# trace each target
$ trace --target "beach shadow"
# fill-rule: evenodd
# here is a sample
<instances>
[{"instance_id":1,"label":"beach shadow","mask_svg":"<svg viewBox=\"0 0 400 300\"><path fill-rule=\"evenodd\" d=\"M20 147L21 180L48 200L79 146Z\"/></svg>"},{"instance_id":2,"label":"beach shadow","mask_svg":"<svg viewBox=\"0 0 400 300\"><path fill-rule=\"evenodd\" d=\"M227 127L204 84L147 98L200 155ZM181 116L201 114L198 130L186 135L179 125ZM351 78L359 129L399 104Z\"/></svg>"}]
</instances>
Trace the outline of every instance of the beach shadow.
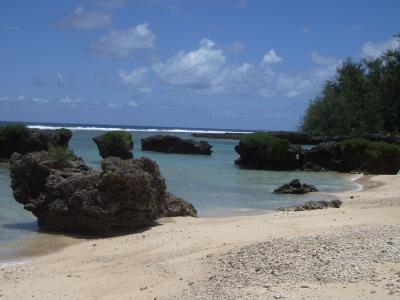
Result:
<instances>
[{"instance_id":1,"label":"beach shadow","mask_svg":"<svg viewBox=\"0 0 400 300\"><path fill-rule=\"evenodd\" d=\"M95 232L91 232L67 231L57 230L45 228L40 228L35 220L34 222L18 223L13 223L0 225L4 228L11 230L20 230L28 232L44 233L49 235L70 237L76 239L84 239L86 240L91 239L108 238L128 235L137 234L141 234L149 230L154 227L163 225L157 222L151 225L139 228L117 228L110 231L100 232L102 233Z\"/></svg>"}]
</instances>

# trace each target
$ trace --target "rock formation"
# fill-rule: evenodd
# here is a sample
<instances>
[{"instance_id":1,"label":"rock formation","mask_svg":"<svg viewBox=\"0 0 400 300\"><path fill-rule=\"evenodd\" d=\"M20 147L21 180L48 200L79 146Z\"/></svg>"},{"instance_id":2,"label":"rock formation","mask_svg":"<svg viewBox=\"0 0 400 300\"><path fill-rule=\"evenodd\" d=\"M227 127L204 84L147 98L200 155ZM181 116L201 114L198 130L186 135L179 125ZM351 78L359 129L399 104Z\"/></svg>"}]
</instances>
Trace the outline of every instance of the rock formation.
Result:
<instances>
[{"instance_id":1,"label":"rock formation","mask_svg":"<svg viewBox=\"0 0 400 300\"><path fill-rule=\"evenodd\" d=\"M306 202L302 205L298 205L280 209L283 211L299 211L312 210L330 208L328 207L334 208L338 208L342 205L342 201L338 199L334 199L329 201L325 200L315 201L308 201Z\"/></svg>"},{"instance_id":2,"label":"rock formation","mask_svg":"<svg viewBox=\"0 0 400 300\"><path fill-rule=\"evenodd\" d=\"M238 166L251 169L280 170L295 170L300 168L302 164L303 151L300 147L292 145L288 142L286 140L273 137L266 133L253 133L255 134L250 134L243 138L235 148L235 151L241 156L235 162Z\"/></svg>"},{"instance_id":3,"label":"rock formation","mask_svg":"<svg viewBox=\"0 0 400 300\"><path fill-rule=\"evenodd\" d=\"M315 187L315 186L302 183L297 179L295 179L290 182L281 186L273 191L275 192L273 193L280 194L303 194L311 192L314 192L319 191Z\"/></svg>"},{"instance_id":4,"label":"rock formation","mask_svg":"<svg viewBox=\"0 0 400 300\"><path fill-rule=\"evenodd\" d=\"M68 143L72 136L72 132L66 129L46 130L30 129L23 125L14 124L12 125L0 126L0 159L4 160L8 160L14 152L24 154L37 151L48 150L50 145L55 146L68 147Z\"/></svg>"},{"instance_id":5,"label":"rock formation","mask_svg":"<svg viewBox=\"0 0 400 300\"><path fill-rule=\"evenodd\" d=\"M99 153L102 158L112 157L118 157L124 159L133 159L132 149L133 151L133 145L132 136L128 132L122 131L111 131L100 135L93 138L93 140L96 144L99 150Z\"/></svg>"},{"instance_id":6,"label":"rock formation","mask_svg":"<svg viewBox=\"0 0 400 300\"><path fill-rule=\"evenodd\" d=\"M141 139L142 150L147 151L153 151L167 153L188 154L211 155L212 151L211 150L212 146L208 142L204 141L196 141L189 139L183 139L179 137L175 136L167 135L156 135Z\"/></svg>"},{"instance_id":7,"label":"rock formation","mask_svg":"<svg viewBox=\"0 0 400 300\"><path fill-rule=\"evenodd\" d=\"M193 217L197 217L197 211L191 203L173 195L167 192L166 195L166 207L162 214L163 217L190 216Z\"/></svg>"},{"instance_id":8,"label":"rock formation","mask_svg":"<svg viewBox=\"0 0 400 300\"><path fill-rule=\"evenodd\" d=\"M165 181L159 170L158 165L152 160L145 158L130 160L125 160L115 157L110 157L103 160L101 166L101 171L89 169L81 159L74 157L70 158L67 165L60 166L54 158L46 151L23 154L14 153L10 160L10 169L14 198L37 217L39 226L44 229L73 232L105 234L121 230L130 230L152 225L159 216L195 215L195 209L181 199L175 199L165 192L166 188Z\"/></svg>"}]
</instances>

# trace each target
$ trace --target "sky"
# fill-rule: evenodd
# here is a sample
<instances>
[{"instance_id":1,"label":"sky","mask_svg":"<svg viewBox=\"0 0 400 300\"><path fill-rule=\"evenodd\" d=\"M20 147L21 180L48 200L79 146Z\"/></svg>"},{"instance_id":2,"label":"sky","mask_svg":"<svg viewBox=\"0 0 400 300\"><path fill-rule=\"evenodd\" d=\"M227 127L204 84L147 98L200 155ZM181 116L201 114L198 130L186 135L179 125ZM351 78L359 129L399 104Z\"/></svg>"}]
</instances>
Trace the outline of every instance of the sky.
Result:
<instances>
[{"instance_id":1,"label":"sky","mask_svg":"<svg viewBox=\"0 0 400 300\"><path fill-rule=\"evenodd\" d=\"M397 45L393 35L400 32L400 0L362 1L283 0L279 1L257 0L48 0L2 0L0 4L0 121L15 121L181 127L273 130L296 130L308 104L320 92L324 82L335 74L335 69L347 58L377 57L384 51Z\"/></svg>"}]
</instances>

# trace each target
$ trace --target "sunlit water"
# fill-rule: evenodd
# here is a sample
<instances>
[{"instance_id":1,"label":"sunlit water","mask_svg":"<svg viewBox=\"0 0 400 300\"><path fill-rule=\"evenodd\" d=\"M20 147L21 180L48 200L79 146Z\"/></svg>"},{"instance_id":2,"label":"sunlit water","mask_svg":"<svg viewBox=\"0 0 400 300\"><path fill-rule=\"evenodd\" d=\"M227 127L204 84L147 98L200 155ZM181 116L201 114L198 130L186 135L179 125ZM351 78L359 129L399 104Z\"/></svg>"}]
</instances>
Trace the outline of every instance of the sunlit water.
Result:
<instances>
[{"instance_id":1,"label":"sunlit water","mask_svg":"<svg viewBox=\"0 0 400 300\"><path fill-rule=\"evenodd\" d=\"M141 151L140 139L155 133L153 132L133 132L134 140L134 158L145 156L157 161L166 180L168 191L193 203L201 217L207 217L226 216L261 213L266 210L271 210L290 205L301 203L310 199L318 199L324 197L320 194L308 195L277 195L272 193L275 188L295 178L315 186L322 192L332 192L357 188L357 184L351 181L349 176L344 176L336 173L290 172L283 172L238 169L233 163L237 156L234 150L237 141L231 140L208 140L213 147L213 152L212 156L167 154L153 152ZM2 254L8 251L4 243L37 234L37 225L32 215L13 199L10 183L8 166L3 163L0 167L0 262ZM81 156L92 168L100 168L100 157L92 138L103 131L75 131L70 144L76 155ZM190 133L173 133L185 138L190 138Z\"/></svg>"}]
</instances>

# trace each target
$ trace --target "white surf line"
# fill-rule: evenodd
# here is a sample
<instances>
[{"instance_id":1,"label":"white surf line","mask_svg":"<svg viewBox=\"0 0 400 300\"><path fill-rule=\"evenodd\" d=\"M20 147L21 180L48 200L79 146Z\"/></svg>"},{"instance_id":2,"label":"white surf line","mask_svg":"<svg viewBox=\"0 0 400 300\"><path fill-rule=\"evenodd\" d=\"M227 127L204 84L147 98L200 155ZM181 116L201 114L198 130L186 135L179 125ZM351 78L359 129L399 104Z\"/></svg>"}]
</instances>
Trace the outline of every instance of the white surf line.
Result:
<instances>
[{"instance_id":1,"label":"white surf line","mask_svg":"<svg viewBox=\"0 0 400 300\"><path fill-rule=\"evenodd\" d=\"M26 264L31 262L31 260L25 259L27 260L14 261L4 262L0 262L0 269L8 268L10 267L22 265Z\"/></svg>"},{"instance_id":2,"label":"white surf line","mask_svg":"<svg viewBox=\"0 0 400 300\"><path fill-rule=\"evenodd\" d=\"M363 176L365 175L363 174L357 174L351 177L351 181L355 183L356 184L356 188L354 190L355 192L359 192L363 191L364 187L363 185L362 185L355 181Z\"/></svg>"},{"instance_id":3,"label":"white surf line","mask_svg":"<svg viewBox=\"0 0 400 300\"><path fill-rule=\"evenodd\" d=\"M143 132L164 132L187 133L222 133L220 134L227 133L253 133L250 131L230 131L218 130L184 129L167 129L149 128L145 129L137 128L129 128L107 127L97 127L89 126L91 127L79 126L74 127L70 126L49 126L31 125L26 126L32 129L42 129L40 130L49 129L59 129L63 128L72 130L73 131L113 131L118 130L122 131Z\"/></svg>"}]
</instances>

